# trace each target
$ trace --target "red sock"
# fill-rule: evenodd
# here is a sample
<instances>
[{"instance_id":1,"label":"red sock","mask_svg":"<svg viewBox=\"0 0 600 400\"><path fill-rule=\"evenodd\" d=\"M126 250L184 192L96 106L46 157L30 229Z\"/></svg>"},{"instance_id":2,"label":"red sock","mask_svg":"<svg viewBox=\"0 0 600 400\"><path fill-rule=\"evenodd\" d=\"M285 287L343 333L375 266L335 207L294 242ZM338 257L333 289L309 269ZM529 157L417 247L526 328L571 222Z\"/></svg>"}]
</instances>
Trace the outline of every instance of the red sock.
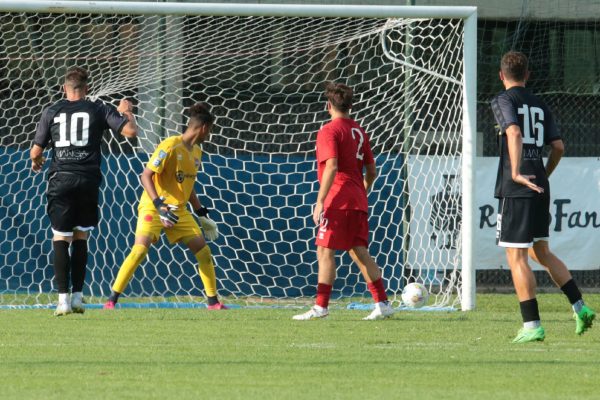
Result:
<instances>
[{"instance_id":1,"label":"red sock","mask_svg":"<svg viewBox=\"0 0 600 400\"><path fill-rule=\"evenodd\" d=\"M318 283L317 290L316 305L321 306L319 307L327 308L328 306L329 301L332 289L332 285L330 285L322 283Z\"/></svg>"},{"instance_id":2,"label":"red sock","mask_svg":"<svg viewBox=\"0 0 600 400\"><path fill-rule=\"evenodd\" d=\"M382 277L377 280L367 284L369 291L370 291L375 302L384 302L388 300L388 298L384 287Z\"/></svg>"}]
</instances>

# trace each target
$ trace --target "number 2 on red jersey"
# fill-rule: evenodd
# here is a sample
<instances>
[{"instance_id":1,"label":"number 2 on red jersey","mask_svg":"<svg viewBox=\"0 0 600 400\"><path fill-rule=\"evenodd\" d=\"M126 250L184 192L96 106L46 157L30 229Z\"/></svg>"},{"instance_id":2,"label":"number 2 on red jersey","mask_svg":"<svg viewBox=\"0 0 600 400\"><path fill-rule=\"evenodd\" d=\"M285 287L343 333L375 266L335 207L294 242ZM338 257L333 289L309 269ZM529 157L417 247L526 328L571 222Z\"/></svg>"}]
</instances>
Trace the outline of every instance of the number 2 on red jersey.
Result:
<instances>
[{"instance_id":1,"label":"number 2 on red jersey","mask_svg":"<svg viewBox=\"0 0 600 400\"><path fill-rule=\"evenodd\" d=\"M356 141L358 136L358 143L356 157L357 159L362 160L364 159L363 146L364 140L364 136L361 130L357 128L351 128L352 139Z\"/></svg>"}]
</instances>

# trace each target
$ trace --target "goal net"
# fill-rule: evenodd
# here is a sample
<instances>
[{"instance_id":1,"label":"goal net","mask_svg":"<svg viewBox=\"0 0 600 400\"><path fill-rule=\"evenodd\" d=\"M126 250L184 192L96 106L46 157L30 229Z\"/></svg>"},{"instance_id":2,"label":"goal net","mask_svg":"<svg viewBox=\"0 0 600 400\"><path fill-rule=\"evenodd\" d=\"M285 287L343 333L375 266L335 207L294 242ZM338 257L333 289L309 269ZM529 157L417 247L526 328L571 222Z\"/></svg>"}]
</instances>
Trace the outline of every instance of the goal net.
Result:
<instances>
[{"instance_id":1,"label":"goal net","mask_svg":"<svg viewBox=\"0 0 600 400\"><path fill-rule=\"evenodd\" d=\"M133 244L138 199L142 191L139 176L152 151L163 138L181 133L186 123L185 108L198 101L210 102L217 121L209 142L202 145L205 154L196 189L219 227L221 237L209 244L215 260L220 295L248 299L295 299L315 296L317 277L314 225L311 216L318 189L314 151L317 130L329 120L323 94L326 81L346 82L356 91L352 115L369 133L379 174L370 193L370 252L382 270L389 294L399 294L407 282L418 281L429 287L431 306L453 306L460 302L465 256L462 226L467 217L464 205L465 158L471 127L465 126L465 17L446 17L439 11L432 17L401 17L405 7L378 7L392 11L388 17L370 17L364 10L340 7L257 6L238 15L221 5L148 4L138 10L124 3L65 3L58 14L39 3L36 10L6 10L0 14L0 120L0 195L0 304L48 303L54 300L51 231L45 211L46 175L31 173L28 152L42 109L62 97L61 88L66 68L77 65L89 69L91 81L90 98L116 105L123 96L133 101L140 131L138 138L130 141L107 131L103 147L103 185L101 189L101 222L90 238L88 268L84 295L99 303L106 297L121 264ZM125 291L126 298L176 301L203 301L203 291L193 258L183 246L170 246L163 237L152 249ZM369 291L349 256L340 254L333 298L365 297Z\"/></svg>"}]
</instances>

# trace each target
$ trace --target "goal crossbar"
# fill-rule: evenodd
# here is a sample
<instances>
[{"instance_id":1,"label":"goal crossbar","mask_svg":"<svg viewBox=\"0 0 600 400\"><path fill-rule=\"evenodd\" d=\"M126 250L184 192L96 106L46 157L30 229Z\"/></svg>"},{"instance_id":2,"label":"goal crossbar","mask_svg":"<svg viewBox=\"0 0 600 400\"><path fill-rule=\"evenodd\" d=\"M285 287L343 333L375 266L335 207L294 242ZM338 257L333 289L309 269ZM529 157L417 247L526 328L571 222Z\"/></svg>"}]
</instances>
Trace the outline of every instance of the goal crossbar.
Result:
<instances>
[{"instance_id":1,"label":"goal crossbar","mask_svg":"<svg viewBox=\"0 0 600 400\"><path fill-rule=\"evenodd\" d=\"M0 2L0 11L5 12L76 13L134 14L145 15L199 15L222 16L286 16L309 17L385 18L394 17L417 18L456 18L465 19L476 15L477 8L470 6L378 6L356 5L314 5L292 4L257 4L235 3L160 3L107 1L109 2L85 1L31 1L13 0Z\"/></svg>"}]
</instances>

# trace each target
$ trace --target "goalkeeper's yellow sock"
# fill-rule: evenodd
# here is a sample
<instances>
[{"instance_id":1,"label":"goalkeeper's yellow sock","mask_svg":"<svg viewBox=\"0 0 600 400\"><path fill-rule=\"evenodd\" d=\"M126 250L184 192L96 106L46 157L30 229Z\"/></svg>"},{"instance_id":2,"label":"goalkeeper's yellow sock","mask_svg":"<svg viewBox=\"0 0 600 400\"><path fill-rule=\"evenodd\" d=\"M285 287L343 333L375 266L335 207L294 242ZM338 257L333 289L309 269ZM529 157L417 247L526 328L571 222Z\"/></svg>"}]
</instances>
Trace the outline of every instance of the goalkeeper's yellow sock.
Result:
<instances>
[{"instance_id":1,"label":"goalkeeper's yellow sock","mask_svg":"<svg viewBox=\"0 0 600 400\"><path fill-rule=\"evenodd\" d=\"M139 244L134 244L130 253L124 261L120 268L116 279L111 290L118 293L122 293L127 286L132 276L139 265L144 259L148 252L148 248Z\"/></svg>"},{"instance_id":2,"label":"goalkeeper's yellow sock","mask_svg":"<svg viewBox=\"0 0 600 400\"><path fill-rule=\"evenodd\" d=\"M195 254L197 260L199 265L199 274L203 283L206 294L209 298L211 297L216 298L217 294L216 285L216 279L215 268L213 263L210 249L208 245L205 245L202 249Z\"/></svg>"}]
</instances>

